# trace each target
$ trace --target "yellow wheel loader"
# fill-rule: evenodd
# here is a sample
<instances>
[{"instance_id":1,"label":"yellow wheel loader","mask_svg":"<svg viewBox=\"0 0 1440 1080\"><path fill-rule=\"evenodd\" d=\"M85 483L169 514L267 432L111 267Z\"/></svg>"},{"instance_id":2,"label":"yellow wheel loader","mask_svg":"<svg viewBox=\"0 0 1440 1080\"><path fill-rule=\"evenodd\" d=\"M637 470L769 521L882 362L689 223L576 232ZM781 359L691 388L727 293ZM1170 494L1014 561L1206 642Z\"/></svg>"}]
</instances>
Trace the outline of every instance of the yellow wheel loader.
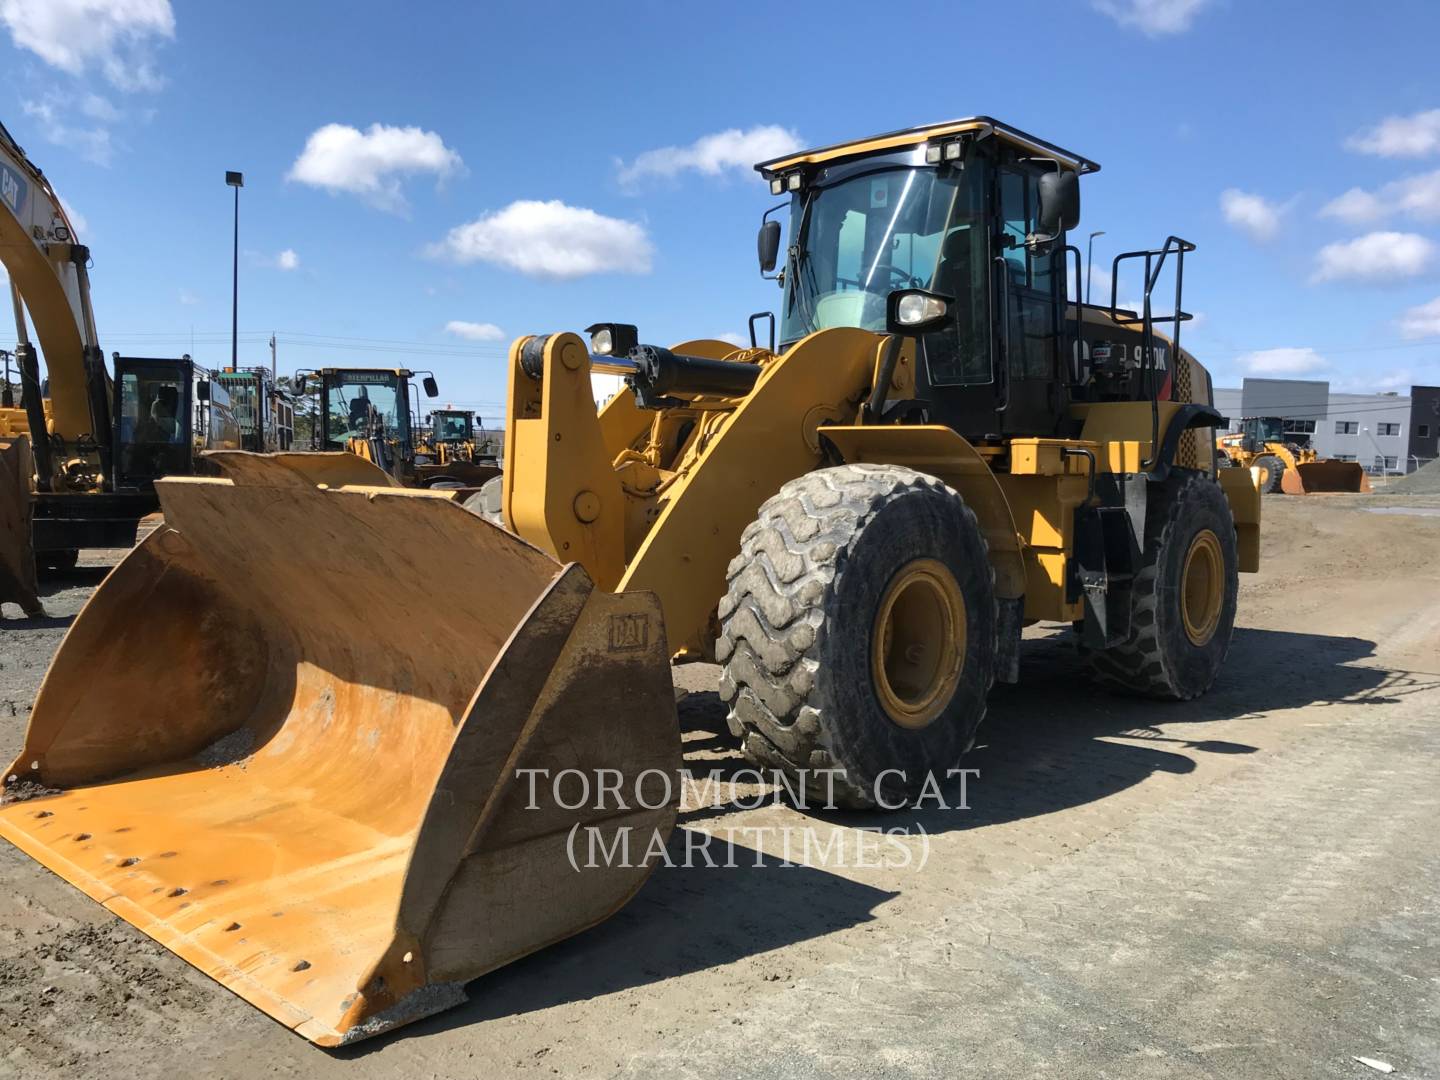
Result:
<instances>
[{"instance_id":1,"label":"yellow wheel loader","mask_svg":"<svg viewBox=\"0 0 1440 1080\"><path fill-rule=\"evenodd\" d=\"M346 451L361 457L406 487L477 488L500 473L498 464L479 460L461 449L454 438L444 438L439 422L431 433L419 430L420 398L413 380L417 373L404 369L362 368L327 368L297 372L295 383L301 393L315 393L312 449L323 451ZM423 392L432 399L440 392L432 372L421 372ZM472 414L462 412L468 431Z\"/></svg>"},{"instance_id":2,"label":"yellow wheel loader","mask_svg":"<svg viewBox=\"0 0 1440 1080\"><path fill-rule=\"evenodd\" d=\"M481 451L491 441L482 428L478 439L475 428L475 413L471 410L447 408L432 411L427 417L428 427L418 438L415 451L416 471L422 481L440 478L467 486L478 486L499 476L501 469L492 451L488 457Z\"/></svg>"},{"instance_id":3,"label":"yellow wheel loader","mask_svg":"<svg viewBox=\"0 0 1440 1080\"><path fill-rule=\"evenodd\" d=\"M1308 445L1309 435L1285 432L1282 417L1252 417L1242 419L1240 431L1216 435L1215 444L1221 466L1257 470L1261 493L1307 494L1339 492L1363 493L1371 490L1368 478L1360 464L1332 459L1319 459L1316 451Z\"/></svg>"},{"instance_id":4,"label":"yellow wheel loader","mask_svg":"<svg viewBox=\"0 0 1440 1080\"><path fill-rule=\"evenodd\" d=\"M511 346L501 525L465 511L453 493L376 487L307 456L216 454L223 478L162 481L165 524L114 570L73 625L41 689L0 817L0 834L280 1021L322 1045L359 1039L453 1004L466 980L607 917L641 885L675 822L681 754L670 672L672 657L718 660L731 726L751 758L789 786L845 807L894 806L957 766L977 735L992 682L1019 680L1021 628L1037 621L1070 624L1098 682L1155 698L1192 699L1216 679L1233 634L1238 572L1257 569L1260 497L1250 470L1214 468L1210 376L1178 343L1184 240L1119 257L1145 269L1142 311L1078 303L1078 179L1094 162L989 118L971 118L809 151L758 166L791 215L780 314L765 346L698 339L660 348L623 322L521 338ZM781 227L765 216L759 238L761 273L776 271ZM628 387L596 412L593 371L624 373ZM1174 312L1152 311L1162 273L1174 272Z\"/></svg>"}]
</instances>

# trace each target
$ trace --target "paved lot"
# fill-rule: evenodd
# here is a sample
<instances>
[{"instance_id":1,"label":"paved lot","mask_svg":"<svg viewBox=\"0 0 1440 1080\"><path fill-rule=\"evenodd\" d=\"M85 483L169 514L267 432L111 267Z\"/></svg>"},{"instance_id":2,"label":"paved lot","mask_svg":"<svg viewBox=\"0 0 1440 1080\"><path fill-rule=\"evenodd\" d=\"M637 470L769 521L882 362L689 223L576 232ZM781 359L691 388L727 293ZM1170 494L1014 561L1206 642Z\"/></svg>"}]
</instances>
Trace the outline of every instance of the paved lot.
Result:
<instances>
[{"instance_id":1,"label":"paved lot","mask_svg":"<svg viewBox=\"0 0 1440 1080\"><path fill-rule=\"evenodd\" d=\"M751 1076L1363 1077L1380 1075L1353 1058L1388 1061L1402 1077L1440 1076L1440 518L1440 498L1379 496L1266 500L1265 571L1242 579L1240 626L1222 680L1205 700L1174 706L1116 698L1084 686L1067 633L1050 627L1029 630L1020 687L998 688L967 793L969 809L928 809L883 816L806 815L784 806L736 809L748 786L682 814L682 829L712 833L735 867L661 869L630 906L605 925L472 984L468 1005L341 1053L319 1051L256 1012L7 846L0 846L0 1075L488 1077L512 1075L718 1077ZM99 575L83 571L46 598L53 619L0 626L0 754L18 749L31 696L66 623ZM714 692L715 668L687 667L679 677L693 692L682 707L690 766L732 775L742 768ZM858 865L781 866L785 835L856 842L867 825L910 832Z\"/></svg>"}]
</instances>

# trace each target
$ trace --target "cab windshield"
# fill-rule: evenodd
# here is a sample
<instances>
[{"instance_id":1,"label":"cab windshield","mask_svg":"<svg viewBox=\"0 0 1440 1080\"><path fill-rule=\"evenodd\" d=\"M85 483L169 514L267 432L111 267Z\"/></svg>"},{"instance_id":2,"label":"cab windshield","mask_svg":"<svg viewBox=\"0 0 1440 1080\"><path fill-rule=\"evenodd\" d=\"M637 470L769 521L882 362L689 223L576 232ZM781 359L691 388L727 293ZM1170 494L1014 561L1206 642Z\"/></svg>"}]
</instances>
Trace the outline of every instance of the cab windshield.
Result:
<instances>
[{"instance_id":1,"label":"cab windshield","mask_svg":"<svg viewBox=\"0 0 1440 1080\"><path fill-rule=\"evenodd\" d=\"M434 433L437 441L446 442L467 442L471 438L469 417L462 413L441 413L436 415L434 427Z\"/></svg>"},{"instance_id":2,"label":"cab windshield","mask_svg":"<svg viewBox=\"0 0 1440 1080\"><path fill-rule=\"evenodd\" d=\"M932 381L944 383L989 381L988 334L975 333L989 307L981 169L889 165L816 187L795 200L791 226L794 248L788 269L781 338L787 345L814 331L836 327L855 327L884 333L887 296L897 289L923 288L955 299L953 327L924 336Z\"/></svg>"},{"instance_id":3,"label":"cab windshield","mask_svg":"<svg viewBox=\"0 0 1440 1080\"><path fill-rule=\"evenodd\" d=\"M377 436L402 440L407 436L404 429L406 400L399 377L387 372L342 372L326 378L326 400L325 404L327 448L343 449L348 439Z\"/></svg>"}]
</instances>

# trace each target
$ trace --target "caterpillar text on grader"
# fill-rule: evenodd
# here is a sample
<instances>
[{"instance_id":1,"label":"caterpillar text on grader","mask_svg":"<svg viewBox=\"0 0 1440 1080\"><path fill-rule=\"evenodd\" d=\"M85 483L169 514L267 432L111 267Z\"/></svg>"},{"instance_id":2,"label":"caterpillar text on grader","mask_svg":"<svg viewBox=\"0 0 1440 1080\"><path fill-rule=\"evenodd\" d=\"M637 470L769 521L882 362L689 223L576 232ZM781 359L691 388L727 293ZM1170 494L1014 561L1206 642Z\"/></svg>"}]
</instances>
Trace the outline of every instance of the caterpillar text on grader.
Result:
<instances>
[{"instance_id":1,"label":"caterpillar text on grader","mask_svg":"<svg viewBox=\"0 0 1440 1080\"><path fill-rule=\"evenodd\" d=\"M1079 179L1094 162L988 118L971 118L814 150L759 166L790 211L777 348L693 340L662 349L622 322L516 340L511 349L502 528L436 492L323 483L304 455L215 454L224 478L160 481L166 523L112 572L70 630L41 689L10 788L36 797L0 809L0 834L277 1019L326 1046L367 1036L453 1004L466 980L604 919L638 889L654 860L573 870L565 854L573 830L668 832L676 817L680 747L669 667L672 655L719 660L731 726L752 758L808 785L822 769L847 807L903 798L957 763L974 740L992 681L1018 679L1021 627L1036 620L1071 623L1098 679L1126 691L1183 700L1209 688L1231 641L1239 573L1257 566L1259 494L1249 470L1215 470L1210 377L1178 344L1183 240L1135 254L1147 277L1141 313L1068 302ZM607 774L623 782L589 802L517 778L526 769ZM589 375L622 371L629 387L596 413ZM1168 317L1151 311L1159 275L1174 269L1176 304ZM776 266L780 227L766 220L759 235L762 270Z\"/></svg>"}]
</instances>

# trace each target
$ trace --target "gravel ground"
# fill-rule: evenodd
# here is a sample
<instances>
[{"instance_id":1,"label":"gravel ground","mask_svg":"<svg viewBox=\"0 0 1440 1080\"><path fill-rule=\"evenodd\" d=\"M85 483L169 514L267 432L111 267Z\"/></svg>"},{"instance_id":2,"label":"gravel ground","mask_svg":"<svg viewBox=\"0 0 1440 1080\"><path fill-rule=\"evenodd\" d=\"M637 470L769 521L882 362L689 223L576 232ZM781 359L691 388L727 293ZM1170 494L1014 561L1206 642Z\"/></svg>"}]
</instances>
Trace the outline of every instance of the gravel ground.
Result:
<instances>
[{"instance_id":1,"label":"gravel ground","mask_svg":"<svg viewBox=\"0 0 1440 1080\"><path fill-rule=\"evenodd\" d=\"M1227 666L1213 692L1201 701L1171 706L1112 697L1083 684L1067 632L1050 627L1028 630L1020 687L998 687L967 791L969 809L912 811L888 816L812 816L775 804L740 810L733 798L685 810L680 827L729 841L734 868L660 869L633 903L605 925L472 983L464 1006L343 1052L319 1051L232 996L8 846L0 844L0 1075L463 1077L500 1076L830 1077L1077 1076L1112 1077L1360 1077L1380 1075L1358 1057L1389 1063L1402 1078L1440 1075L1440 558L1435 495L1267 497L1263 573L1242 577L1240 622ZM46 591L51 619L0 623L0 755L19 749L30 698L66 624L98 576L86 570ZM698 771L742 768L715 693L716 668L680 668L688 765ZM865 826L906 827L906 865L778 864L781 828L854 841Z\"/></svg>"}]
</instances>

